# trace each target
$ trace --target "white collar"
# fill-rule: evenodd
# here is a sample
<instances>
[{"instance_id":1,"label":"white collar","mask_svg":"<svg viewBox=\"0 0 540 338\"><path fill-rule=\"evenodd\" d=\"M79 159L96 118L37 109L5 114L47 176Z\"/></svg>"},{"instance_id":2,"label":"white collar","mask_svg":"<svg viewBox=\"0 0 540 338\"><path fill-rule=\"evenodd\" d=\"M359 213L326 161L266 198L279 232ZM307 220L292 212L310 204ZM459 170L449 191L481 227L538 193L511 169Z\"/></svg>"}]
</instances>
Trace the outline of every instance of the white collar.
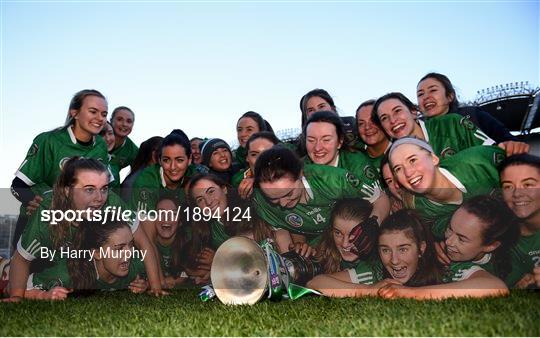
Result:
<instances>
[{"instance_id":1,"label":"white collar","mask_svg":"<svg viewBox=\"0 0 540 338\"><path fill-rule=\"evenodd\" d=\"M418 120L418 122L424 135L425 141L429 143L429 135L427 130L425 126L425 122L421 120Z\"/></svg>"},{"instance_id":2,"label":"white collar","mask_svg":"<svg viewBox=\"0 0 540 338\"><path fill-rule=\"evenodd\" d=\"M479 265L483 265L486 264L491 260L492 254L490 253L486 253L482 258L476 261L473 261L471 262Z\"/></svg>"},{"instance_id":3,"label":"white collar","mask_svg":"<svg viewBox=\"0 0 540 338\"><path fill-rule=\"evenodd\" d=\"M309 198L308 201L311 199L315 198L314 197L312 189L309 184L305 176L302 176L301 180L303 185L307 192Z\"/></svg>"},{"instance_id":4,"label":"white collar","mask_svg":"<svg viewBox=\"0 0 540 338\"><path fill-rule=\"evenodd\" d=\"M166 187L166 182L164 177L163 168L160 166L159 172L161 180L161 183L164 188Z\"/></svg>"},{"instance_id":5,"label":"white collar","mask_svg":"<svg viewBox=\"0 0 540 338\"><path fill-rule=\"evenodd\" d=\"M439 171L453 184L461 191L464 193L467 193L467 190L465 186L460 182L458 178L454 176L454 175L444 168L439 168Z\"/></svg>"},{"instance_id":6,"label":"white collar","mask_svg":"<svg viewBox=\"0 0 540 338\"><path fill-rule=\"evenodd\" d=\"M338 167L339 160L340 156L340 152L339 149L335 160L333 161L335 162L328 165L335 167Z\"/></svg>"},{"instance_id":7,"label":"white collar","mask_svg":"<svg viewBox=\"0 0 540 338\"><path fill-rule=\"evenodd\" d=\"M68 126L67 131L69 135L70 139L71 140L73 144L77 144L77 140L72 130L74 126L73 125L69 125L71 126ZM95 136L92 136L92 144L95 145Z\"/></svg>"},{"instance_id":8,"label":"white collar","mask_svg":"<svg viewBox=\"0 0 540 338\"><path fill-rule=\"evenodd\" d=\"M95 270L96 274L96 280L99 280L99 273L97 267L96 262L97 261L93 260L92 259Z\"/></svg>"}]
</instances>

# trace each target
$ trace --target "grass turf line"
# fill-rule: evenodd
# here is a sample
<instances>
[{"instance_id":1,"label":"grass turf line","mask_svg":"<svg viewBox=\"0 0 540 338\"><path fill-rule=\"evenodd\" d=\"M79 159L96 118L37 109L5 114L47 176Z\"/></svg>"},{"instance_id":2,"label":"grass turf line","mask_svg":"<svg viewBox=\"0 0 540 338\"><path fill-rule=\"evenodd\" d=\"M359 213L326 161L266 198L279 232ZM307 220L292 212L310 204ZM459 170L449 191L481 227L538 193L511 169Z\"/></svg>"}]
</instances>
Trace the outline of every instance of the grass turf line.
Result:
<instances>
[{"instance_id":1,"label":"grass turf line","mask_svg":"<svg viewBox=\"0 0 540 338\"><path fill-rule=\"evenodd\" d=\"M158 299L148 295L134 295L127 292L102 293L88 297L67 300L63 302L27 301L20 304L0 303L0 336L139 336L247 336L351 336L388 336L392 335L409 336L540 336L540 291L512 291L511 297L475 300L471 299L451 299L443 301L384 300L374 298L352 299L334 299L310 296L294 301L273 302L265 300L253 306L225 306L218 301L202 302L197 297L198 290L176 290L170 296Z\"/></svg>"}]
</instances>

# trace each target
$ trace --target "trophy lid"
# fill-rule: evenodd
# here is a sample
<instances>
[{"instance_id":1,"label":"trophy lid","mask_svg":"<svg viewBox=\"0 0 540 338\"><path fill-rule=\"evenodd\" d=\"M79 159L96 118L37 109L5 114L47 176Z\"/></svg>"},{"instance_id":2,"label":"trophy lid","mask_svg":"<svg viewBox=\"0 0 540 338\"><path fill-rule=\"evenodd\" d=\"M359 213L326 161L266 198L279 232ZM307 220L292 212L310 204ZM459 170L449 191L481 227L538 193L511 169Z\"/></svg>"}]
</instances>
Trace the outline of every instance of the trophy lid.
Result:
<instances>
[{"instance_id":1,"label":"trophy lid","mask_svg":"<svg viewBox=\"0 0 540 338\"><path fill-rule=\"evenodd\" d=\"M217 297L225 304L231 305L244 304L253 305L262 298L266 291L268 284L268 270L266 257L263 251L256 242L244 237L233 237L224 242L216 251L211 268L211 281Z\"/></svg>"}]
</instances>

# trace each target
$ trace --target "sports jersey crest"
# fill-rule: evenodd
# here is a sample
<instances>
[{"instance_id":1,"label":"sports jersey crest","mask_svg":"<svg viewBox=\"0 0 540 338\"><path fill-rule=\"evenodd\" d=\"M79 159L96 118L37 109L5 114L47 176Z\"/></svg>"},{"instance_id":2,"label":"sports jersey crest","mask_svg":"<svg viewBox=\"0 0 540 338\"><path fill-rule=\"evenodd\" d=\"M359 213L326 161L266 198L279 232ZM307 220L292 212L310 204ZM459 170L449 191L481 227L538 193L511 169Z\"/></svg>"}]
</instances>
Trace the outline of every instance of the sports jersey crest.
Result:
<instances>
[{"instance_id":1,"label":"sports jersey crest","mask_svg":"<svg viewBox=\"0 0 540 338\"><path fill-rule=\"evenodd\" d=\"M36 155L38 151L39 148L37 144L33 144L29 150L27 154L27 157L32 157Z\"/></svg>"},{"instance_id":2,"label":"sports jersey crest","mask_svg":"<svg viewBox=\"0 0 540 338\"><path fill-rule=\"evenodd\" d=\"M364 167L364 173L365 177L372 180L376 178L377 177L377 173L375 168L373 166L369 165L368 165Z\"/></svg>"},{"instance_id":3,"label":"sports jersey crest","mask_svg":"<svg viewBox=\"0 0 540 338\"><path fill-rule=\"evenodd\" d=\"M297 214L293 213L289 213L285 218L286 222L290 225L297 228L302 226L303 224L303 220L301 216Z\"/></svg>"},{"instance_id":4,"label":"sports jersey crest","mask_svg":"<svg viewBox=\"0 0 540 338\"><path fill-rule=\"evenodd\" d=\"M349 172L346 173L346 178L349 183L354 187L358 187L360 183L360 180L353 174Z\"/></svg>"},{"instance_id":5,"label":"sports jersey crest","mask_svg":"<svg viewBox=\"0 0 540 338\"><path fill-rule=\"evenodd\" d=\"M468 115L461 118L460 123L463 126L468 129L473 130L475 127L474 123L470 120L470 116Z\"/></svg>"},{"instance_id":6,"label":"sports jersey crest","mask_svg":"<svg viewBox=\"0 0 540 338\"><path fill-rule=\"evenodd\" d=\"M145 189L141 189L140 193L139 194L141 199L146 201L147 199L148 201L149 196L149 192Z\"/></svg>"},{"instance_id":7,"label":"sports jersey crest","mask_svg":"<svg viewBox=\"0 0 540 338\"><path fill-rule=\"evenodd\" d=\"M493 161L495 165L499 165L505 158L505 155L501 153L495 152L493 157Z\"/></svg>"},{"instance_id":8,"label":"sports jersey crest","mask_svg":"<svg viewBox=\"0 0 540 338\"><path fill-rule=\"evenodd\" d=\"M449 147L447 147L443 149L441 153L441 158L447 158L452 156L456 154L456 152L453 148Z\"/></svg>"}]
</instances>

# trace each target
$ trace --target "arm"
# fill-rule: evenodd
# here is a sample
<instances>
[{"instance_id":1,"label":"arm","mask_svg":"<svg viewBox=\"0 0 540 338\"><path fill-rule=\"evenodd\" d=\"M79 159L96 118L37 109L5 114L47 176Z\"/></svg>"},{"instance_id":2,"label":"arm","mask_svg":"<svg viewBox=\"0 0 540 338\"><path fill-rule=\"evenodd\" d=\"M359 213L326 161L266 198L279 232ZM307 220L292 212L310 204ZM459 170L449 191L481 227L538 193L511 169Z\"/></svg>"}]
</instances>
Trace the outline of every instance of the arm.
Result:
<instances>
[{"instance_id":1,"label":"arm","mask_svg":"<svg viewBox=\"0 0 540 338\"><path fill-rule=\"evenodd\" d=\"M140 250L146 250L147 255L144 261L145 270L146 270L150 286L150 290L153 294L158 295L163 295L168 294L162 290L160 277L159 270L159 263L157 260L156 250L152 243L151 243L143 230L137 229L134 234L134 239L135 243Z\"/></svg>"},{"instance_id":2,"label":"arm","mask_svg":"<svg viewBox=\"0 0 540 338\"><path fill-rule=\"evenodd\" d=\"M471 277L465 280L451 283L420 287L408 287L393 285L388 285L379 290L379 295L384 298L410 298L419 300L430 299L435 299L437 300L449 298L458 298L465 297L478 298L498 296L504 296L509 294L508 289L502 280L492 275L484 270L480 270L472 274Z\"/></svg>"},{"instance_id":3,"label":"arm","mask_svg":"<svg viewBox=\"0 0 540 338\"><path fill-rule=\"evenodd\" d=\"M25 297L26 299L41 300L65 300L68 296L68 295L72 290L61 286L57 286L47 291L38 289L26 290Z\"/></svg>"},{"instance_id":4,"label":"arm","mask_svg":"<svg viewBox=\"0 0 540 338\"><path fill-rule=\"evenodd\" d=\"M141 226L148 239L153 250L156 258L157 266L158 271L161 285L164 285L164 275L160 265L161 257L159 251L156 246L157 234L155 226L155 222L147 220L141 222Z\"/></svg>"},{"instance_id":5,"label":"arm","mask_svg":"<svg viewBox=\"0 0 540 338\"><path fill-rule=\"evenodd\" d=\"M288 230L282 229L278 229L274 231L274 233L275 241L277 246L278 252L281 254L286 252L289 251L290 246L293 245L293 240Z\"/></svg>"},{"instance_id":6,"label":"arm","mask_svg":"<svg viewBox=\"0 0 540 338\"><path fill-rule=\"evenodd\" d=\"M29 276L30 262L21 256L18 251L15 251L10 263L9 284L8 288L9 292L10 298L24 298L27 284L27 281Z\"/></svg>"},{"instance_id":7,"label":"arm","mask_svg":"<svg viewBox=\"0 0 540 338\"><path fill-rule=\"evenodd\" d=\"M389 215L390 209L390 200L387 195L383 192L381 192L381 194L378 199L373 202L373 210L370 216L375 216L378 218L379 226L385 218Z\"/></svg>"},{"instance_id":8,"label":"arm","mask_svg":"<svg viewBox=\"0 0 540 338\"><path fill-rule=\"evenodd\" d=\"M310 281L307 283L307 287L320 291L324 295L330 297L340 297L338 298L349 297L376 296L378 289L377 284L372 286L352 283L348 270L344 270L333 274L324 274L316 276Z\"/></svg>"}]
</instances>

